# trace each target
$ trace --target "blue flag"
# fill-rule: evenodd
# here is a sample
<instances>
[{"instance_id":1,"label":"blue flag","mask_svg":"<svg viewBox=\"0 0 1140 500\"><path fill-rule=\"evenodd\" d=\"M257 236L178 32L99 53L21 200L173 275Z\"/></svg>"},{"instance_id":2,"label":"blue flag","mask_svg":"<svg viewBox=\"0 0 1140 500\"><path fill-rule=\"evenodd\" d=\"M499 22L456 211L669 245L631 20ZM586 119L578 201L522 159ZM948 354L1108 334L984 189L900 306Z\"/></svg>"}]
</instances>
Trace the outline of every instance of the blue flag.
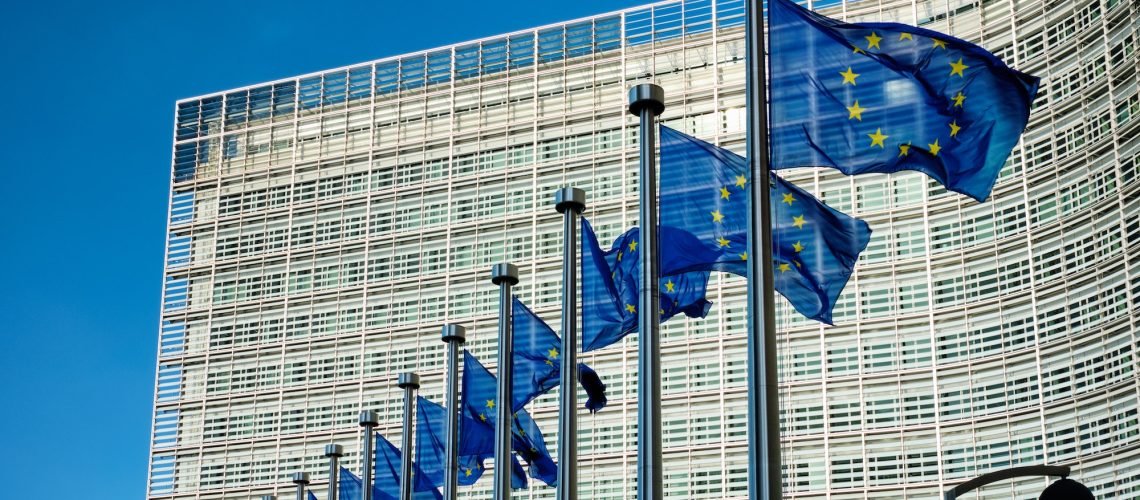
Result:
<instances>
[{"instance_id":1,"label":"blue flag","mask_svg":"<svg viewBox=\"0 0 1140 500\"><path fill-rule=\"evenodd\" d=\"M317 500L317 498L314 493L310 490L308 490L307 493L307 499L310 500Z\"/></svg>"},{"instance_id":2,"label":"blue flag","mask_svg":"<svg viewBox=\"0 0 1140 500\"><path fill-rule=\"evenodd\" d=\"M617 238L608 252L601 249L592 227L584 216L581 223L582 239L581 247L582 257L581 265L583 304L583 351L598 350L616 342L638 329L638 312L640 269L638 256L640 235L638 228L633 228ZM712 306L705 297L709 275L707 271L665 273L664 260L666 253L662 250L662 277L659 282L661 323L680 313L696 318L704 317ZM681 232L662 227L658 239L673 245L672 234Z\"/></svg>"},{"instance_id":3,"label":"blue flag","mask_svg":"<svg viewBox=\"0 0 1140 500\"><path fill-rule=\"evenodd\" d=\"M469 352L464 350L464 368L462 380L462 395L461 410L463 414L494 429L497 418L497 379ZM543 436L526 410L521 408L514 412L514 421L512 427L512 449L528 460L531 465L531 476L541 479L549 485L556 485L557 473L550 470L554 463L547 450ZM526 487L526 476L514 476L512 483L515 488ZM485 451L484 457L493 457L493 443L491 448ZM521 465L517 470L521 472Z\"/></svg>"},{"instance_id":4,"label":"blue flag","mask_svg":"<svg viewBox=\"0 0 1140 500\"><path fill-rule=\"evenodd\" d=\"M513 353L512 394L514 401L514 409L520 409L540 395L559 385L561 365L559 361L561 342L560 337L540 318L522 303L516 295L512 302ZM584 367L594 373L593 377L579 377L579 382L585 388L589 398L585 406L594 413L606 405L605 387L592 369ZM579 364L579 374L585 364Z\"/></svg>"},{"instance_id":5,"label":"blue flag","mask_svg":"<svg viewBox=\"0 0 1140 500\"><path fill-rule=\"evenodd\" d=\"M400 500L400 469L402 457L399 449L378 433L375 437L375 461L373 495L377 500ZM442 499L442 496L428 478L413 461L413 491L412 498L416 500L429 500Z\"/></svg>"},{"instance_id":6,"label":"blue flag","mask_svg":"<svg viewBox=\"0 0 1140 500\"><path fill-rule=\"evenodd\" d=\"M662 125L661 130L661 225L669 228L670 244L662 248L662 273L698 270L718 270L746 277L748 216L747 184L750 180L745 158ZM803 316L831 324L834 305L851 275L859 255L869 242L871 229L865 222L832 209L801 189L773 174L770 211L773 244L774 286Z\"/></svg>"},{"instance_id":7,"label":"blue flag","mask_svg":"<svg viewBox=\"0 0 1140 500\"><path fill-rule=\"evenodd\" d=\"M338 490L338 500L359 500L363 497L362 493L363 491L362 480L344 467L340 467L339 473ZM376 495L374 490L374 497Z\"/></svg>"},{"instance_id":8,"label":"blue flag","mask_svg":"<svg viewBox=\"0 0 1140 500\"><path fill-rule=\"evenodd\" d=\"M926 173L949 189L984 202L990 192L1000 170L1026 125L1040 79L1011 69L992 54L975 45L934 31L895 23L845 23L813 13L787 0L770 0L769 9L771 52L771 156L773 169L825 166L850 174L915 170Z\"/></svg>"},{"instance_id":9,"label":"blue flag","mask_svg":"<svg viewBox=\"0 0 1140 500\"><path fill-rule=\"evenodd\" d=\"M447 413L445 407L418 396L417 402L416 447L416 462L422 472L434 486L443 486L447 445L446 438ZM476 483L483 473L483 456L489 449L493 454L494 438L494 430L486 425L479 424L466 415L461 414L459 424L458 449L458 470L453 473L458 474L458 484L466 486Z\"/></svg>"}]
</instances>

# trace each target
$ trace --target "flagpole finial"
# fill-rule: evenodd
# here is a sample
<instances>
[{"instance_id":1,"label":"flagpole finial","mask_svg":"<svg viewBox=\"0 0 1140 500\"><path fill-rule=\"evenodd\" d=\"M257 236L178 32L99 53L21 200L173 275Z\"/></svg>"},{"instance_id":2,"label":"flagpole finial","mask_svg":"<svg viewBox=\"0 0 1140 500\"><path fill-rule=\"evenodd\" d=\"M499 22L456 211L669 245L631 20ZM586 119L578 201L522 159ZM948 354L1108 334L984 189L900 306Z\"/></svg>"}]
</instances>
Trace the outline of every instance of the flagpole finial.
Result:
<instances>
[{"instance_id":1,"label":"flagpole finial","mask_svg":"<svg viewBox=\"0 0 1140 500\"><path fill-rule=\"evenodd\" d=\"M300 485L306 485L310 484L310 477L309 473L305 472L297 472L292 475L292 483Z\"/></svg>"},{"instance_id":2,"label":"flagpole finial","mask_svg":"<svg viewBox=\"0 0 1140 500\"><path fill-rule=\"evenodd\" d=\"M398 387L402 389L408 389L406 388L417 389L420 387L420 379L419 375L413 372L407 372L398 374Z\"/></svg>"},{"instance_id":3,"label":"flagpole finial","mask_svg":"<svg viewBox=\"0 0 1140 500\"><path fill-rule=\"evenodd\" d=\"M457 324L446 324L442 326L441 335L441 340L445 343L455 342L459 344L465 343L466 335L466 330L464 326Z\"/></svg>"},{"instance_id":4,"label":"flagpole finial","mask_svg":"<svg viewBox=\"0 0 1140 500\"><path fill-rule=\"evenodd\" d=\"M580 214L585 208L585 194L584 190L568 186L557 189L555 196L555 208L560 213L564 213L568 209Z\"/></svg>"},{"instance_id":5,"label":"flagpole finial","mask_svg":"<svg viewBox=\"0 0 1140 500\"><path fill-rule=\"evenodd\" d=\"M324 449L324 457L342 457L344 454L342 445L337 444L327 444Z\"/></svg>"},{"instance_id":6,"label":"flagpole finial","mask_svg":"<svg viewBox=\"0 0 1140 500\"><path fill-rule=\"evenodd\" d=\"M493 266L491 276L492 281L495 285L499 285L505 282L512 286L518 284L519 280L518 268L514 265L509 263L500 263Z\"/></svg>"},{"instance_id":7,"label":"flagpole finial","mask_svg":"<svg viewBox=\"0 0 1140 500\"><path fill-rule=\"evenodd\" d=\"M629 113L639 117L642 109L649 109L654 116L659 115L665 110L664 95L664 91L662 87L658 85L650 83L643 83L630 88L629 95Z\"/></svg>"},{"instance_id":8,"label":"flagpole finial","mask_svg":"<svg viewBox=\"0 0 1140 500\"><path fill-rule=\"evenodd\" d=\"M376 427L379 423L379 417L378 412L371 410L362 410L359 416L359 425L365 427Z\"/></svg>"}]
</instances>

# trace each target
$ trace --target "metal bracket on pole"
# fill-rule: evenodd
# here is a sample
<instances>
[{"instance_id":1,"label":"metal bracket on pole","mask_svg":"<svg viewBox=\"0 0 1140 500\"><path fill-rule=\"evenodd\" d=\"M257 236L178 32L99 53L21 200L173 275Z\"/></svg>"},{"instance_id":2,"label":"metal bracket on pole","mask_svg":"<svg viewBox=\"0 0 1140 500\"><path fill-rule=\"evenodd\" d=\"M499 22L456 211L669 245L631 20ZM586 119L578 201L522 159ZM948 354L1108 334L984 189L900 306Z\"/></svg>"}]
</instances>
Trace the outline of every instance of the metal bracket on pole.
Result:
<instances>
[{"instance_id":1,"label":"metal bracket on pole","mask_svg":"<svg viewBox=\"0 0 1140 500\"><path fill-rule=\"evenodd\" d=\"M398 375L398 387L404 391L403 433L401 439L401 459L400 496L401 500L411 500L413 492L413 450L412 446L413 440L413 421L415 417L415 397L414 393L420 386L420 377L415 372L406 372Z\"/></svg>"},{"instance_id":2,"label":"metal bracket on pole","mask_svg":"<svg viewBox=\"0 0 1140 500\"><path fill-rule=\"evenodd\" d=\"M297 472L292 475L292 482L297 485L296 488L296 500L305 500L305 487L310 484L310 475L305 472Z\"/></svg>"},{"instance_id":3,"label":"metal bracket on pole","mask_svg":"<svg viewBox=\"0 0 1140 500\"><path fill-rule=\"evenodd\" d=\"M513 400L511 388L512 378L513 341L512 332L512 302L511 287L519 282L517 266L509 263L501 263L493 266L491 279L494 284L500 286L499 323L498 369L497 414L495 430L495 455L494 500L509 500L511 493L511 464L510 459L513 422Z\"/></svg>"},{"instance_id":4,"label":"metal bracket on pole","mask_svg":"<svg viewBox=\"0 0 1140 500\"><path fill-rule=\"evenodd\" d=\"M324 456L329 458L329 480L328 485L327 500L337 500L338 490L337 486L339 473L339 458L343 456L343 447L338 444L327 444L324 449Z\"/></svg>"},{"instance_id":5,"label":"metal bracket on pole","mask_svg":"<svg viewBox=\"0 0 1140 500\"><path fill-rule=\"evenodd\" d=\"M564 187L555 192L555 209L564 216L562 308L562 336L560 374L559 427L558 442L558 500L577 500L577 388L578 384L577 361L578 344L577 317L578 306L577 293L577 217L585 208L585 191L572 187Z\"/></svg>"},{"instance_id":6,"label":"metal bracket on pole","mask_svg":"<svg viewBox=\"0 0 1140 500\"><path fill-rule=\"evenodd\" d=\"M458 373L458 352L459 346L465 343L466 331L463 326L456 324L447 324L442 327L441 339L447 346L447 378L445 392L445 406L447 413L445 448L446 452L443 483L443 497L448 500L453 500L457 499L458 483L458 430L459 426Z\"/></svg>"},{"instance_id":7,"label":"metal bracket on pole","mask_svg":"<svg viewBox=\"0 0 1140 500\"><path fill-rule=\"evenodd\" d=\"M374 461L373 456L373 439L374 429L379 423L379 416L377 412L372 410L363 410L359 416L359 425L365 428L362 462L362 490L363 488L362 500L372 500L372 474Z\"/></svg>"},{"instance_id":8,"label":"metal bracket on pole","mask_svg":"<svg viewBox=\"0 0 1140 500\"><path fill-rule=\"evenodd\" d=\"M638 498L642 500L660 500L663 496L663 479L661 445L661 381L659 318L659 279L656 149L655 118L665 109L663 88L654 84L639 84L629 90L629 112L640 118L639 223L640 230L641 274L642 280L639 287L638 319L639 323L638 432Z\"/></svg>"}]
</instances>

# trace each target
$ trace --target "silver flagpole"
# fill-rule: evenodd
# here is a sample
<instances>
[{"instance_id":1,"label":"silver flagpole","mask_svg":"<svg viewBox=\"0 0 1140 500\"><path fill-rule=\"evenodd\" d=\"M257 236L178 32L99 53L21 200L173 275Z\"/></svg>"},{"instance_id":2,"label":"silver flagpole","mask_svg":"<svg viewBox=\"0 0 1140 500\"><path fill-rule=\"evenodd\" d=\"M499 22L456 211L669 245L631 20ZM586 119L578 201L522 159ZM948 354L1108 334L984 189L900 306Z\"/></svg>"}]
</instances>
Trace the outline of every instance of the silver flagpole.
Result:
<instances>
[{"instance_id":1,"label":"silver flagpole","mask_svg":"<svg viewBox=\"0 0 1140 500\"><path fill-rule=\"evenodd\" d=\"M507 263L493 265L492 274L492 282L500 287L499 309L498 384L497 398L494 403L498 405L495 433L494 461L495 465L494 490L493 499L498 500L509 500L511 493L511 432L513 427L512 367L513 351L512 312L511 287L519 282L517 266Z\"/></svg>"},{"instance_id":2,"label":"silver flagpole","mask_svg":"<svg viewBox=\"0 0 1140 500\"><path fill-rule=\"evenodd\" d=\"M773 284L771 224L769 210L770 187L768 147L766 69L762 4L758 0L747 0L746 4L746 52L747 56L746 97L748 115L747 138L747 156L750 164L752 181L749 187L750 218L747 249L749 261L747 360L748 395L747 428L749 465L748 472L749 498L755 500L778 500L782 498L779 413L779 404Z\"/></svg>"},{"instance_id":3,"label":"silver flagpole","mask_svg":"<svg viewBox=\"0 0 1140 500\"><path fill-rule=\"evenodd\" d=\"M370 410L360 412L359 423L365 429L363 446L362 467L362 500L372 500L372 474L374 462L373 457L373 448L374 428L379 424L379 417L377 412Z\"/></svg>"},{"instance_id":4,"label":"silver flagpole","mask_svg":"<svg viewBox=\"0 0 1140 500\"><path fill-rule=\"evenodd\" d=\"M459 413L458 385L459 381L458 368L458 347L465 342L465 328L457 324L447 324L442 327L441 337L443 342L447 344L447 367L448 365L445 408L447 412L446 433L446 451L443 484L443 497L448 500L453 500L457 499L458 477L458 447Z\"/></svg>"},{"instance_id":5,"label":"silver flagpole","mask_svg":"<svg viewBox=\"0 0 1140 500\"><path fill-rule=\"evenodd\" d=\"M564 229L562 305L562 356L560 368L560 391L558 453L558 500L577 500L577 387L578 383L577 368L578 335L577 328L577 261L576 257L577 241L577 217L585 208L585 191L572 187L564 187L557 191L555 197L555 209L563 215Z\"/></svg>"},{"instance_id":6,"label":"silver flagpole","mask_svg":"<svg viewBox=\"0 0 1140 500\"><path fill-rule=\"evenodd\" d=\"M337 487L339 474L339 458L343 456L343 446L336 444L326 444L324 451L325 457L329 458L329 476L327 500L336 500L338 493Z\"/></svg>"},{"instance_id":7,"label":"silver flagpole","mask_svg":"<svg viewBox=\"0 0 1140 500\"><path fill-rule=\"evenodd\" d=\"M305 500L305 487L310 484L310 477L308 473L304 472L298 472L293 474L292 481L296 486L296 500Z\"/></svg>"},{"instance_id":8,"label":"silver flagpole","mask_svg":"<svg viewBox=\"0 0 1140 500\"><path fill-rule=\"evenodd\" d=\"M664 91L660 86L652 84L639 84L629 90L629 112L640 117L639 223L641 235L637 251L641 253L641 282L639 286L639 303L637 307L639 321L638 438L638 498L642 500L660 500L663 496L663 479L661 445L661 406L659 314L659 293L658 286L659 268L657 230L657 185L655 119L664 109Z\"/></svg>"},{"instance_id":9,"label":"silver flagpole","mask_svg":"<svg viewBox=\"0 0 1140 500\"><path fill-rule=\"evenodd\" d=\"M412 447L413 441L413 420L415 416L415 392L420 386L420 377L413 372L399 373L398 380L398 387L404 390L404 400L403 433L401 439L401 461L400 500L411 500L413 491L413 451Z\"/></svg>"}]
</instances>

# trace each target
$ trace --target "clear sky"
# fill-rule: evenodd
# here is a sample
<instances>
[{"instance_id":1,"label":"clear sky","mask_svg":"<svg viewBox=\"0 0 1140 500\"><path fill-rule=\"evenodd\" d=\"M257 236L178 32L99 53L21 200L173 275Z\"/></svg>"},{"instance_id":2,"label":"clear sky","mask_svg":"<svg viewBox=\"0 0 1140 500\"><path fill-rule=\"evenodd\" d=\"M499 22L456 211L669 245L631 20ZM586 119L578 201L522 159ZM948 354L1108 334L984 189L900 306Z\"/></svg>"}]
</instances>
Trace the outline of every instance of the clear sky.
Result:
<instances>
[{"instance_id":1,"label":"clear sky","mask_svg":"<svg viewBox=\"0 0 1140 500\"><path fill-rule=\"evenodd\" d=\"M0 266L0 432L1 498L141 499L145 491L167 198L169 187L174 102L179 99L643 4L645 0L576 0L569 2L503 0L451 1L298 2L276 1L121 2L6 1L0 19Z\"/></svg>"}]
</instances>

